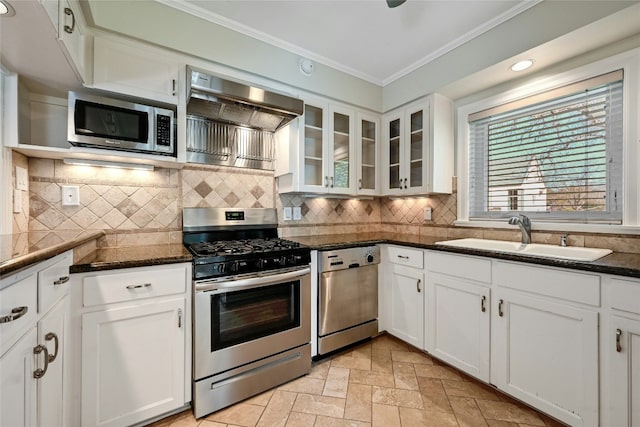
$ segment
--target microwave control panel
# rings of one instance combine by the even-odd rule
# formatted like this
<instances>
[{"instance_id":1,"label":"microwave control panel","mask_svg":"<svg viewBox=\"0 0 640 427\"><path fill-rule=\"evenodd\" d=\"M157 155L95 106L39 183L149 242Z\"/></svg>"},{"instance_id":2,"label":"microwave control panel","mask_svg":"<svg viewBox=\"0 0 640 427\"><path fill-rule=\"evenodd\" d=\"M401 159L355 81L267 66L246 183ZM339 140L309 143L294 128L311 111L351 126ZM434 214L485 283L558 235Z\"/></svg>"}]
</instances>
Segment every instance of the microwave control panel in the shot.
<instances>
[{"instance_id":1,"label":"microwave control panel","mask_svg":"<svg viewBox=\"0 0 640 427\"><path fill-rule=\"evenodd\" d=\"M156 117L156 140L158 146L171 146L171 131L172 133L171 124L171 117L167 115L157 114Z\"/></svg>"}]
</instances>

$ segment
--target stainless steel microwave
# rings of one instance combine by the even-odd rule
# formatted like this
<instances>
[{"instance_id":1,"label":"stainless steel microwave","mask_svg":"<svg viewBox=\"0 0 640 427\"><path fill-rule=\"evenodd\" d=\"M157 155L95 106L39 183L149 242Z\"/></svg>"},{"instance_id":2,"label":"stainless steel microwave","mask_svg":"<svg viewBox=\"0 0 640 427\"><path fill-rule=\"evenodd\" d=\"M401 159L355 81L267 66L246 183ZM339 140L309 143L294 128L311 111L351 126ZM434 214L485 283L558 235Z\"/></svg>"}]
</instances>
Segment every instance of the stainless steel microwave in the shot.
<instances>
[{"instance_id":1,"label":"stainless steel microwave","mask_svg":"<svg viewBox=\"0 0 640 427\"><path fill-rule=\"evenodd\" d=\"M176 156L174 129L175 118L172 110L115 99L83 94L69 91L68 98L68 141L74 146L94 147Z\"/></svg>"}]
</instances>

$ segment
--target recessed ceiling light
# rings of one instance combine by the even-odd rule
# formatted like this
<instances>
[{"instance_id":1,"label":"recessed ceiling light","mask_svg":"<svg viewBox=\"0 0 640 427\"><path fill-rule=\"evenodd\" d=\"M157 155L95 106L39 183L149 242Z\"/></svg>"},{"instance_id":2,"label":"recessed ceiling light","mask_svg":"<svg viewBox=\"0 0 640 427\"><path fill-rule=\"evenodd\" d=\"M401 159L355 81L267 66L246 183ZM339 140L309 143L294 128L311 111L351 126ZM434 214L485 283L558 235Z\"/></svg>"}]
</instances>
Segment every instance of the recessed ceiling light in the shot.
<instances>
[{"instance_id":1,"label":"recessed ceiling light","mask_svg":"<svg viewBox=\"0 0 640 427\"><path fill-rule=\"evenodd\" d=\"M530 59L526 59L518 62L512 65L510 68L513 71L522 71L527 69L531 67L532 66L534 61Z\"/></svg>"},{"instance_id":2,"label":"recessed ceiling light","mask_svg":"<svg viewBox=\"0 0 640 427\"><path fill-rule=\"evenodd\" d=\"M11 5L4 0L0 0L0 16L5 17L7 17L15 15L15 12Z\"/></svg>"}]
</instances>

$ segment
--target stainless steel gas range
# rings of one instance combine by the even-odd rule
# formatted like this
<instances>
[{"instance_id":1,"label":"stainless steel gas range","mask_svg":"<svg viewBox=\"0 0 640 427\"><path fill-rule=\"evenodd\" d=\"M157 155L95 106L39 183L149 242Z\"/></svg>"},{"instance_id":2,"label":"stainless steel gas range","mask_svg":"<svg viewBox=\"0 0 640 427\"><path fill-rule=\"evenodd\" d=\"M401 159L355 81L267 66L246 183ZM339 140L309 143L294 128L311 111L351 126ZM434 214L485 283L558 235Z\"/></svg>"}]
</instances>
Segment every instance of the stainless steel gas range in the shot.
<instances>
[{"instance_id":1,"label":"stainless steel gas range","mask_svg":"<svg viewBox=\"0 0 640 427\"><path fill-rule=\"evenodd\" d=\"M297 243L278 238L276 209L185 208L183 212L183 242L194 258L193 394L194 414L198 418L309 372L311 360L310 349L310 249Z\"/></svg>"}]
</instances>

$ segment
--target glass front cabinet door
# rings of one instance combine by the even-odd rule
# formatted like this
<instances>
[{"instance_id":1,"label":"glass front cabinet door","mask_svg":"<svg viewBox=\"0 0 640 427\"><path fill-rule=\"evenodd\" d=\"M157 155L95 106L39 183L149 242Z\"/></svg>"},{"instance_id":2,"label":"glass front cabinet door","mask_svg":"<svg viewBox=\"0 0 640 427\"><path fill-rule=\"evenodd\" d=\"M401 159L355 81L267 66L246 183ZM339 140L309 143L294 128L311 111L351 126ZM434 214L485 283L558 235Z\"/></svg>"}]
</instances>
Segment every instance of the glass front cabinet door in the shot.
<instances>
[{"instance_id":1,"label":"glass front cabinet door","mask_svg":"<svg viewBox=\"0 0 640 427\"><path fill-rule=\"evenodd\" d=\"M378 179L380 171L379 166L380 124L379 117L374 115L362 113L358 113L356 124L356 151L357 173L357 195L377 195L379 190Z\"/></svg>"},{"instance_id":2,"label":"glass front cabinet door","mask_svg":"<svg viewBox=\"0 0 640 427\"><path fill-rule=\"evenodd\" d=\"M435 94L387 114L383 119L383 145L382 195L416 195L434 193L451 193L451 184L453 173L453 126L451 101L439 95Z\"/></svg>"},{"instance_id":3,"label":"glass front cabinet door","mask_svg":"<svg viewBox=\"0 0 640 427\"><path fill-rule=\"evenodd\" d=\"M302 172L300 177L302 190L312 192L324 192L328 184L325 171L327 167L325 163L328 122L328 108L326 104L318 103L305 103L303 121L304 125L301 128L301 139L303 142L301 149L302 158L301 160Z\"/></svg>"}]
</instances>

